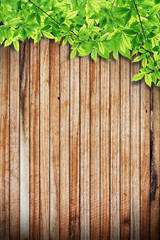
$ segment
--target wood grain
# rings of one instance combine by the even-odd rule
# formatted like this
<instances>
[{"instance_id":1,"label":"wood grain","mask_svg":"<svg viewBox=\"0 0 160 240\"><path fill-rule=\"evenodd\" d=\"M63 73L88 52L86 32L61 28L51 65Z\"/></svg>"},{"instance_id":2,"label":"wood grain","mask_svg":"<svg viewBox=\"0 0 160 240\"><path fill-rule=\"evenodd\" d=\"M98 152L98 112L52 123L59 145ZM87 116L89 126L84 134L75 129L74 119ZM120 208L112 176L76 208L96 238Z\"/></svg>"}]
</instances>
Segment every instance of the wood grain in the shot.
<instances>
[{"instance_id":1,"label":"wood grain","mask_svg":"<svg viewBox=\"0 0 160 240\"><path fill-rule=\"evenodd\" d=\"M44 38L41 40L40 47L40 239L44 239L45 240L49 239L49 159L49 106L49 88L50 84L49 73L49 40L46 41Z\"/></svg>"},{"instance_id":2,"label":"wood grain","mask_svg":"<svg viewBox=\"0 0 160 240\"><path fill-rule=\"evenodd\" d=\"M39 229L40 231L39 224L40 226L39 219L40 219L39 210L40 201L39 196L39 176L39 146L40 148L39 139L40 139L39 134L39 113L40 109L39 102L39 67L40 69L39 62L39 43L34 44L33 40L30 43L30 239L39 239Z\"/></svg>"},{"instance_id":3,"label":"wood grain","mask_svg":"<svg viewBox=\"0 0 160 240\"><path fill-rule=\"evenodd\" d=\"M79 239L79 186L79 58L76 56L75 58L71 60L70 65L70 239Z\"/></svg>"},{"instance_id":4,"label":"wood grain","mask_svg":"<svg viewBox=\"0 0 160 240\"><path fill-rule=\"evenodd\" d=\"M130 188L131 194L131 229L130 238L136 240L140 239L140 82L132 82L131 85L131 177L131 184ZM135 64L131 63L131 78L132 80L133 76L139 72L139 64L137 63Z\"/></svg>"},{"instance_id":5,"label":"wood grain","mask_svg":"<svg viewBox=\"0 0 160 240\"><path fill-rule=\"evenodd\" d=\"M61 44L60 51L60 239L69 239L69 45L67 44L63 48Z\"/></svg>"},{"instance_id":6,"label":"wood grain","mask_svg":"<svg viewBox=\"0 0 160 240\"><path fill-rule=\"evenodd\" d=\"M130 235L130 80L131 82L130 75L130 63L129 59L121 58L121 239L129 239Z\"/></svg>"},{"instance_id":7,"label":"wood grain","mask_svg":"<svg viewBox=\"0 0 160 240\"><path fill-rule=\"evenodd\" d=\"M20 239L29 239L29 41L24 42L26 43L21 43L20 48Z\"/></svg>"},{"instance_id":8,"label":"wood grain","mask_svg":"<svg viewBox=\"0 0 160 240\"><path fill-rule=\"evenodd\" d=\"M111 227L110 238L113 239L119 239L120 237L120 143L119 139L120 129L120 71L120 55L117 61L113 59L113 56L111 59L111 157L111 166L110 164L111 170L110 174L111 180L111 203L110 207L111 221Z\"/></svg>"},{"instance_id":9,"label":"wood grain","mask_svg":"<svg viewBox=\"0 0 160 240\"><path fill-rule=\"evenodd\" d=\"M160 238L160 193L159 189L160 175L160 153L159 149L160 135L160 93L158 88L154 87L151 92L144 82L130 82L134 75L139 72L140 64L131 62L121 56L116 62L111 56L111 62L99 57L96 63L89 57L77 57L72 60L69 59L70 48L68 43L64 47L53 41L42 38L40 42L35 44L32 40L20 44L20 53L16 52L12 46L8 48L0 47L0 197L0 239L87 239L151 239L155 240Z\"/></svg>"},{"instance_id":10,"label":"wood grain","mask_svg":"<svg viewBox=\"0 0 160 240\"><path fill-rule=\"evenodd\" d=\"M149 229L150 213L149 209L150 195L150 88L146 85L144 81L142 82L141 83L141 239L145 239L145 240L149 239L150 230Z\"/></svg>"},{"instance_id":11,"label":"wood grain","mask_svg":"<svg viewBox=\"0 0 160 240\"><path fill-rule=\"evenodd\" d=\"M110 177L109 179L110 173L110 62L106 60L102 59L101 60L101 239L110 239Z\"/></svg>"},{"instance_id":12,"label":"wood grain","mask_svg":"<svg viewBox=\"0 0 160 240\"><path fill-rule=\"evenodd\" d=\"M1 45L0 47L0 120L1 118L0 125L0 239L9 239L9 48L5 48L5 50Z\"/></svg>"},{"instance_id":13,"label":"wood grain","mask_svg":"<svg viewBox=\"0 0 160 240\"><path fill-rule=\"evenodd\" d=\"M60 102L59 81L59 44L54 42L55 41L51 41L50 44L50 75L51 79L50 88L50 238L53 239L59 239L59 164L60 166L59 159L59 126L59 108Z\"/></svg>"},{"instance_id":14,"label":"wood grain","mask_svg":"<svg viewBox=\"0 0 160 240\"><path fill-rule=\"evenodd\" d=\"M80 153L80 158L81 164L80 169L80 224L80 229L81 239L88 240L90 239L90 80L89 76L90 70L89 57L84 57L80 59L81 66L80 77L80 103L81 113L80 128L81 132Z\"/></svg>"},{"instance_id":15,"label":"wood grain","mask_svg":"<svg viewBox=\"0 0 160 240\"><path fill-rule=\"evenodd\" d=\"M10 48L10 239L19 239L20 227L20 216L19 212L20 208L19 204L20 199L19 194L20 196L19 181L19 174L20 166L19 162L20 158L19 153L20 153L19 140L19 130L20 132L19 123L19 88L20 90L19 83L19 53L17 53L14 49L12 45Z\"/></svg>"},{"instance_id":16,"label":"wood grain","mask_svg":"<svg viewBox=\"0 0 160 240\"><path fill-rule=\"evenodd\" d=\"M91 239L100 239L100 207L99 209L100 203L100 151L100 78L99 74L100 68L100 60L99 56L97 60L95 63L92 59L91 64L91 110L90 108L91 114L91 149L91 180Z\"/></svg>"},{"instance_id":17,"label":"wood grain","mask_svg":"<svg viewBox=\"0 0 160 240\"><path fill-rule=\"evenodd\" d=\"M160 215L158 214L160 211L160 103L159 105L160 99L160 93L159 88L153 86L152 90L151 107L151 120L150 139L151 137L150 144L151 167L150 192L150 236L151 240L156 240L160 239Z\"/></svg>"}]
</instances>

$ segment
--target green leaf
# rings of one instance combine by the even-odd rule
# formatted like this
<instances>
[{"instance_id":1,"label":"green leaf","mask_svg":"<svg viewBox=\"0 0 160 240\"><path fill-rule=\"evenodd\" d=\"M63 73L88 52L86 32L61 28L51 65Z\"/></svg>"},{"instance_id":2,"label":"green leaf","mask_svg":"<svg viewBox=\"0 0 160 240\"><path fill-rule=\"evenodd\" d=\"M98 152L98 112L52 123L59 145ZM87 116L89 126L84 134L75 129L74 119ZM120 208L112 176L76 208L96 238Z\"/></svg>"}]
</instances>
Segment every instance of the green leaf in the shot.
<instances>
[{"instance_id":1,"label":"green leaf","mask_svg":"<svg viewBox=\"0 0 160 240\"><path fill-rule=\"evenodd\" d=\"M132 62L138 62L142 60L142 59L147 57L145 56L147 55L143 54L135 58Z\"/></svg>"},{"instance_id":2,"label":"green leaf","mask_svg":"<svg viewBox=\"0 0 160 240\"><path fill-rule=\"evenodd\" d=\"M42 31L43 34L45 38L54 39L55 38L52 34L48 32Z\"/></svg>"},{"instance_id":3,"label":"green leaf","mask_svg":"<svg viewBox=\"0 0 160 240\"><path fill-rule=\"evenodd\" d=\"M4 47L6 47L12 44L13 40L11 39L7 39L4 44Z\"/></svg>"},{"instance_id":4,"label":"green leaf","mask_svg":"<svg viewBox=\"0 0 160 240\"><path fill-rule=\"evenodd\" d=\"M14 40L13 42L14 48L17 50L15 51L19 51L19 42L16 40Z\"/></svg>"},{"instance_id":5,"label":"green leaf","mask_svg":"<svg viewBox=\"0 0 160 240\"><path fill-rule=\"evenodd\" d=\"M62 44L62 46L66 45L66 44L68 40L67 36L63 41Z\"/></svg>"},{"instance_id":6,"label":"green leaf","mask_svg":"<svg viewBox=\"0 0 160 240\"><path fill-rule=\"evenodd\" d=\"M71 60L72 59L76 56L77 50L78 49L74 49L74 51L73 49L70 55Z\"/></svg>"},{"instance_id":7,"label":"green leaf","mask_svg":"<svg viewBox=\"0 0 160 240\"><path fill-rule=\"evenodd\" d=\"M139 73L135 75L134 76L132 80L133 81L137 81L142 79L145 75L144 73Z\"/></svg>"},{"instance_id":8,"label":"green leaf","mask_svg":"<svg viewBox=\"0 0 160 240\"><path fill-rule=\"evenodd\" d=\"M104 46L102 42L99 42L98 44L100 52L103 54L105 53L105 51Z\"/></svg>"},{"instance_id":9,"label":"green leaf","mask_svg":"<svg viewBox=\"0 0 160 240\"><path fill-rule=\"evenodd\" d=\"M152 81L156 86L157 81L157 77L156 77L155 73L151 73L150 76L151 74Z\"/></svg>"},{"instance_id":10,"label":"green leaf","mask_svg":"<svg viewBox=\"0 0 160 240\"><path fill-rule=\"evenodd\" d=\"M27 18L26 21L28 23L34 22L33 21L36 16L36 13L34 12L30 14L29 15Z\"/></svg>"},{"instance_id":11,"label":"green leaf","mask_svg":"<svg viewBox=\"0 0 160 240\"><path fill-rule=\"evenodd\" d=\"M152 79L150 74L145 74L145 81L148 86L151 87Z\"/></svg>"},{"instance_id":12,"label":"green leaf","mask_svg":"<svg viewBox=\"0 0 160 240\"><path fill-rule=\"evenodd\" d=\"M152 42L149 40L147 40L144 45L144 48L149 51L153 50L152 49Z\"/></svg>"},{"instance_id":13,"label":"green leaf","mask_svg":"<svg viewBox=\"0 0 160 240\"><path fill-rule=\"evenodd\" d=\"M142 62L142 66L145 68L147 65L147 58L145 58L147 57L143 58Z\"/></svg>"},{"instance_id":14,"label":"green leaf","mask_svg":"<svg viewBox=\"0 0 160 240\"><path fill-rule=\"evenodd\" d=\"M95 61L97 60L97 50L95 49L94 48L91 54L91 58Z\"/></svg>"},{"instance_id":15,"label":"green leaf","mask_svg":"<svg viewBox=\"0 0 160 240\"><path fill-rule=\"evenodd\" d=\"M40 26L41 24L41 18L38 12L37 11L36 18L37 22Z\"/></svg>"}]
</instances>

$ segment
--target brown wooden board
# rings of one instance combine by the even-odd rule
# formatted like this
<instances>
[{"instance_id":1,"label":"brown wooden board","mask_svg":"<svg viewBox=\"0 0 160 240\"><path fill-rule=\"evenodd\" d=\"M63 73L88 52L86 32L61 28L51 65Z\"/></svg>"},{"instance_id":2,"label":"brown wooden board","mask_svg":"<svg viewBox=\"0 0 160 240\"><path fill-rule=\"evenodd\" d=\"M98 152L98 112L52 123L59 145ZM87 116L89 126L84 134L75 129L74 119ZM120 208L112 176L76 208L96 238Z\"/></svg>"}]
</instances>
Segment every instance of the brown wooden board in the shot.
<instances>
[{"instance_id":1,"label":"brown wooden board","mask_svg":"<svg viewBox=\"0 0 160 240\"><path fill-rule=\"evenodd\" d=\"M29 82L29 41L25 41L27 42L21 44L20 47L20 239L29 239L29 116L29 93L30 89Z\"/></svg>"},{"instance_id":2,"label":"brown wooden board","mask_svg":"<svg viewBox=\"0 0 160 240\"><path fill-rule=\"evenodd\" d=\"M141 154L140 149L140 141L141 137L140 132L140 116L141 118L140 111L140 103L141 97L140 90L140 82L134 83L136 82L132 82L131 85L131 155L130 176L131 180L130 187L131 196L130 201L131 207L130 214L131 212L130 219L131 222L130 227L130 238L135 240L140 239L140 186L140 158ZM132 62L131 67L131 79L139 70L139 63L133 64Z\"/></svg>"},{"instance_id":3,"label":"brown wooden board","mask_svg":"<svg viewBox=\"0 0 160 240\"><path fill-rule=\"evenodd\" d=\"M39 142L40 139L39 134L40 130L39 117L40 110L39 101L39 84L40 86L39 77L39 43L34 44L33 40L30 43L30 239L39 239L39 233L40 227L39 218L40 220L39 209L40 202L39 195L39 186L40 186L39 182L40 178L39 171L39 155L40 157L39 150L40 145Z\"/></svg>"},{"instance_id":4,"label":"brown wooden board","mask_svg":"<svg viewBox=\"0 0 160 240\"><path fill-rule=\"evenodd\" d=\"M91 239L99 239L100 237L100 59L98 56L97 62L91 60L91 73L90 77L91 77L90 81L91 81L90 92L91 96L90 117L90 122L91 126L90 133L91 134L90 138L91 144L90 150L90 154L91 160L90 158L91 178L91 204L90 202L91 206L90 205L91 211Z\"/></svg>"},{"instance_id":5,"label":"brown wooden board","mask_svg":"<svg viewBox=\"0 0 160 240\"><path fill-rule=\"evenodd\" d=\"M9 96L10 98L9 89L9 83L10 85L9 76L9 48L4 49L1 45L0 48L0 100L0 239L9 239Z\"/></svg>"},{"instance_id":6,"label":"brown wooden board","mask_svg":"<svg viewBox=\"0 0 160 240\"><path fill-rule=\"evenodd\" d=\"M44 239L45 240L49 239L49 161L50 163L49 154L49 101L49 88L50 84L49 73L49 40L47 40L43 39L40 44L40 239Z\"/></svg>"},{"instance_id":7,"label":"brown wooden board","mask_svg":"<svg viewBox=\"0 0 160 240\"><path fill-rule=\"evenodd\" d=\"M80 229L81 239L84 239L89 240L90 238L90 64L89 57L85 57L80 59L80 113L80 165Z\"/></svg>"},{"instance_id":8,"label":"brown wooden board","mask_svg":"<svg viewBox=\"0 0 160 240\"><path fill-rule=\"evenodd\" d=\"M20 141L19 135L20 127L19 129L20 124L19 113L19 97L20 99L19 92L20 88L19 83L19 53L17 53L14 49L12 45L10 48L10 238L13 239L19 239L20 231L20 205L19 207L20 199L20 191L19 187L20 183L19 181L20 161L20 154L19 139Z\"/></svg>"},{"instance_id":9,"label":"brown wooden board","mask_svg":"<svg viewBox=\"0 0 160 240\"><path fill-rule=\"evenodd\" d=\"M65 47L60 46L60 239L69 239L69 144L69 110L69 46L68 44L64 46Z\"/></svg>"},{"instance_id":10,"label":"brown wooden board","mask_svg":"<svg viewBox=\"0 0 160 240\"><path fill-rule=\"evenodd\" d=\"M59 82L59 44L54 42L55 41L51 41L50 44L50 238L53 239L59 239L59 168L60 164L59 159L60 154L59 149L59 132L60 134L59 127L59 119L60 121L59 112L60 101Z\"/></svg>"}]
</instances>

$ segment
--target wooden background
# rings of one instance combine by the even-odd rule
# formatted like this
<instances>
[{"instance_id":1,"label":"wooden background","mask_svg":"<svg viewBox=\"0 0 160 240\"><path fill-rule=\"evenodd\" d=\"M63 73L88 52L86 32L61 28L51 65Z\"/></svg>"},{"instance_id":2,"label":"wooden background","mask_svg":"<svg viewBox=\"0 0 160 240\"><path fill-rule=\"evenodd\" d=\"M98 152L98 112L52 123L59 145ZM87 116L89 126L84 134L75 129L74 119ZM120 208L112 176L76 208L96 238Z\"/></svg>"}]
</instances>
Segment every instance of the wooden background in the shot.
<instances>
[{"instance_id":1,"label":"wooden background","mask_svg":"<svg viewBox=\"0 0 160 240\"><path fill-rule=\"evenodd\" d=\"M120 57L118 61L109 61L99 58L96 63L88 57L69 59L70 45L62 47L53 41L42 39L40 43L34 45L32 41L21 44L19 54L12 47L8 48L0 47L0 239L67 239L151 239L155 240L160 238L160 134L160 89L155 87L150 90L143 82L131 83L131 79L139 69L139 64L133 64L127 59Z\"/></svg>"}]
</instances>

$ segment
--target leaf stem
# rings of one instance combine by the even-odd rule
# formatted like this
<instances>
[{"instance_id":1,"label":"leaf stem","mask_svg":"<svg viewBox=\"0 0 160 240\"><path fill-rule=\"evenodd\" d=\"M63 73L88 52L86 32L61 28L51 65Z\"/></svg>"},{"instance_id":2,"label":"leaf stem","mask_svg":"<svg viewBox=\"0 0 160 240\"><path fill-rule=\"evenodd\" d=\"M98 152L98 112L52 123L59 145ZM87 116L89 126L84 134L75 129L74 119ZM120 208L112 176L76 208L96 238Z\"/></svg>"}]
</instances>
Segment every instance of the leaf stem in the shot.
<instances>
[{"instance_id":1,"label":"leaf stem","mask_svg":"<svg viewBox=\"0 0 160 240\"><path fill-rule=\"evenodd\" d=\"M137 5L135 2L135 0L133 0L135 6L135 10L136 9L139 20L143 34L145 39L146 39L145 33L144 30L142 23L141 17L138 10Z\"/></svg>"}]
</instances>

